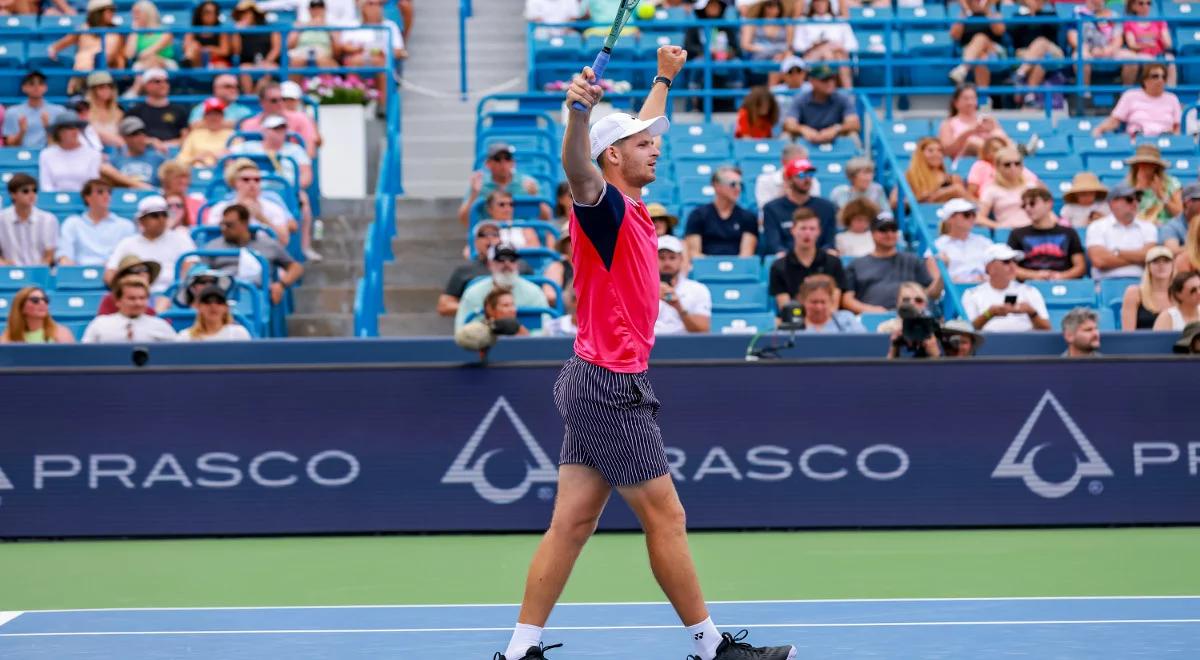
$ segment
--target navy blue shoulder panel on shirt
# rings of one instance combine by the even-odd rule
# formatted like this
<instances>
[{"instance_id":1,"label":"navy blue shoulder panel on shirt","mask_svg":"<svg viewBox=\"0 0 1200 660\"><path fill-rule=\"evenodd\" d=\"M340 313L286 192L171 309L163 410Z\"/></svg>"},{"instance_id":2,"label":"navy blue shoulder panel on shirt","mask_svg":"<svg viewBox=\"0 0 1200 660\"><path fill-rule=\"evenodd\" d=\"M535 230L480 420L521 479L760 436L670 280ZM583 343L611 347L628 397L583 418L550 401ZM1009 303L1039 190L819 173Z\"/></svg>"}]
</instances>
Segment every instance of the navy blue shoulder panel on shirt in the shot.
<instances>
[{"instance_id":1,"label":"navy blue shoulder panel on shirt","mask_svg":"<svg viewBox=\"0 0 1200 660\"><path fill-rule=\"evenodd\" d=\"M614 258L618 235L626 208L625 196L614 186L606 181L604 193L594 206L585 206L576 202L573 207L580 226L586 236L595 248L606 268L611 270L612 262Z\"/></svg>"}]
</instances>

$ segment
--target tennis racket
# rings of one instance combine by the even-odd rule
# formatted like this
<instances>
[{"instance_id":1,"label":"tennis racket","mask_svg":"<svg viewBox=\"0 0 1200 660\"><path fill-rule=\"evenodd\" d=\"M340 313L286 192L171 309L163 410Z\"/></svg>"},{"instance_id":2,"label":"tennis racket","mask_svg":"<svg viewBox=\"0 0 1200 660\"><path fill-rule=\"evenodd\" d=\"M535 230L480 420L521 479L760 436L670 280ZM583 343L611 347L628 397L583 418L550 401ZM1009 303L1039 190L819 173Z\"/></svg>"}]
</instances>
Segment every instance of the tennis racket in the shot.
<instances>
[{"instance_id":1,"label":"tennis racket","mask_svg":"<svg viewBox=\"0 0 1200 660\"><path fill-rule=\"evenodd\" d=\"M602 49L595 59L591 67L594 75L594 81L599 80L602 76L610 59L612 49L626 24L640 0L621 0L610 31L606 38ZM583 112L587 109L576 100L571 106L577 111Z\"/></svg>"}]
</instances>

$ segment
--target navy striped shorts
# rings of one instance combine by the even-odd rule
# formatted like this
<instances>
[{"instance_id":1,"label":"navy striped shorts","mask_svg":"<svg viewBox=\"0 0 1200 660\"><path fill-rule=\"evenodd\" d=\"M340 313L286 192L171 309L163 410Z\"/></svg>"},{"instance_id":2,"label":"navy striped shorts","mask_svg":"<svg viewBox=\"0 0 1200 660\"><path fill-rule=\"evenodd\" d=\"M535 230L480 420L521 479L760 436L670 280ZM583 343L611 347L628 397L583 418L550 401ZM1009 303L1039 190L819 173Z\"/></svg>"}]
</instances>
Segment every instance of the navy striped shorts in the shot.
<instances>
[{"instance_id":1,"label":"navy striped shorts","mask_svg":"<svg viewBox=\"0 0 1200 660\"><path fill-rule=\"evenodd\" d=\"M582 464L598 470L609 484L615 487L631 485L654 479L668 473L669 469L661 433L656 421L661 404L653 392L646 372L632 374L615 372L573 356L564 365L554 385L554 396L557 407L565 422L565 433L559 464Z\"/></svg>"}]
</instances>

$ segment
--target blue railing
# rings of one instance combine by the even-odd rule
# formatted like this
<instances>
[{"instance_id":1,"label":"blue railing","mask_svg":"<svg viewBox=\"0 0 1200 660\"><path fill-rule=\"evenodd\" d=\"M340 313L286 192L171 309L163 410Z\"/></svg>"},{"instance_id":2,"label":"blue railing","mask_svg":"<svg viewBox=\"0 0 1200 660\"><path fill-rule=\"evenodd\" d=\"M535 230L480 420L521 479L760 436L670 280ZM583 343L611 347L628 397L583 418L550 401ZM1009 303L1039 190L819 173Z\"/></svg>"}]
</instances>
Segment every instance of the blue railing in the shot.
<instances>
[{"instance_id":1,"label":"blue railing","mask_svg":"<svg viewBox=\"0 0 1200 660\"><path fill-rule=\"evenodd\" d=\"M468 98L468 89L467 64L468 60L467 43L467 20L473 16L473 8L471 0L460 0L459 5L459 47L460 65L459 69L460 89L461 100L465 102Z\"/></svg>"}]
</instances>

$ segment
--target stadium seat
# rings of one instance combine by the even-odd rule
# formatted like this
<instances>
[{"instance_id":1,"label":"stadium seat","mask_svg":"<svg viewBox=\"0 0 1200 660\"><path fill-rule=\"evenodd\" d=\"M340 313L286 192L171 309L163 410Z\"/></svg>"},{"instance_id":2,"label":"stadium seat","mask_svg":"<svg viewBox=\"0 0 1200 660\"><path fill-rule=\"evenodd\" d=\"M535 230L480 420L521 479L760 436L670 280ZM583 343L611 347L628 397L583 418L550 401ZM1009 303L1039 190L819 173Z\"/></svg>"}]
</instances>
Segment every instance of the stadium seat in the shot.
<instances>
[{"instance_id":1,"label":"stadium seat","mask_svg":"<svg viewBox=\"0 0 1200 660\"><path fill-rule=\"evenodd\" d=\"M35 286L46 288L50 287L51 277L49 266L0 266L0 290L15 291L28 286Z\"/></svg>"},{"instance_id":2,"label":"stadium seat","mask_svg":"<svg viewBox=\"0 0 1200 660\"><path fill-rule=\"evenodd\" d=\"M695 141L699 140L729 137L729 131L723 124L713 122L705 123L672 123L668 131L668 135L671 140Z\"/></svg>"},{"instance_id":3,"label":"stadium seat","mask_svg":"<svg viewBox=\"0 0 1200 660\"><path fill-rule=\"evenodd\" d=\"M1083 163L1079 157L1071 155L1065 156L1047 156L1038 155L1025 158L1026 166L1039 175L1053 176L1065 173L1071 174L1083 170Z\"/></svg>"},{"instance_id":4,"label":"stadium seat","mask_svg":"<svg viewBox=\"0 0 1200 660\"><path fill-rule=\"evenodd\" d=\"M680 201L684 204L705 204L711 201L714 194L713 188L711 184L711 177L701 176L691 176L679 178L679 193Z\"/></svg>"},{"instance_id":5,"label":"stadium seat","mask_svg":"<svg viewBox=\"0 0 1200 660\"><path fill-rule=\"evenodd\" d=\"M25 58L25 50L23 41L13 39L0 39L0 66L7 68L19 68L24 66Z\"/></svg>"},{"instance_id":6,"label":"stadium seat","mask_svg":"<svg viewBox=\"0 0 1200 660\"><path fill-rule=\"evenodd\" d=\"M1049 156L1061 156L1073 153L1069 139L1063 135L1051 135L1039 133L1039 138L1036 145L1036 155Z\"/></svg>"},{"instance_id":7,"label":"stadium seat","mask_svg":"<svg viewBox=\"0 0 1200 660\"><path fill-rule=\"evenodd\" d=\"M55 215L59 218L60 222L68 216L85 212L86 207L79 193L49 192L38 192L37 207Z\"/></svg>"},{"instance_id":8,"label":"stadium seat","mask_svg":"<svg viewBox=\"0 0 1200 660\"><path fill-rule=\"evenodd\" d=\"M104 268L100 266L57 266L54 283L55 289L59 291L72 290L103 290L107 288L103 278Z\"/></svg>"},{"instance_id":9,"label":"stadium seat","mask_svg":"<svg viewBox=\"0 0 1200 660\"><path fill-rule=\"evenodd\" d=\"M865 7L858 6L850 8L850 17L852 20L863 19L872 19L879 20L892 18L894 14L892 7ZM883 26L875 26L868 28L864 27L864 29L877 30ZM859 30L856 26L855 31Z\"/></svg>"},{"instance_id":10,"label":"stadium seat","mask_svg":"<svg viewBox=\"0 0 1200 660\"><path fill-rule=\"evenodd\" d=\"M687 158L681 158L674 161L674 168L677 176L681 178L686 177L711 177L720 163L714 163L712 159L701 157L689 157Z\"/></svg>"},{"instance_id":11,"label":"stadium seat","mask_svg":"<svg viewBox=\"0 0 1200 660\"><path fill-rule=\"evenodd\" d=\"M1086 169L1102 177L1106 175L1118 174L1122 175L1127 172L1128 166L1124 161L1125 157L1114 155L1093 155L1086 158Z\"/></svg>"},{"instance_id":12,"label":"stadium seat","mask_svg":"<svg viewBox=\"0 0 1200 660\"><path fill-rule=\"evenodd\" d=\"M1080 117L1078 118L1070 118L1059 120L1056 126L1056 132L1076 138L1081 137L1091 139L1091 132L1104 119L1101 117Z\"/></svg>"},{"instance_id":13,"label":"stadium seat","mask_svg":"<svg viewBox=\"0 0 1200 660\"><path fill-rule=\"evenodd\" d=\"M701 138L690 138L675 144L671 147L671 158L676 161L686 158L700 158L718 162L732 160L732 151L728 137L703 137Z\"/></svg>"},{"instance_id":14,"label":"stadium seat","mask_svg":"<svg viewBox=\"0 0 1200 660\"><path fill-rule=\"evenodd\" d=\"M909 28L901 39L905 53L912 57L921 58L951 58L954 54L955 45L946 30L934 28L916 30ZM928 65L909 68L908 79L912 85L918 87L946 85L946 76L951 67L950 65Z\"/></svg>"},{"instance_id":15,"label":"stadium seat","mask_svg":"<svg viewBox=\"0 0 1200 660\"><path fill-rule=\"evenodd\" d=\"M1151 144L1158 148L1165 158L1169 160L1171 155L1194 156L1197 150L1197 144L1191 136L1185 135L1162 135L1154 137L1139 136L1135 141L1135 145Z\"/></svg>"},{"instance_id":16,"label":"stadium seat","mask_svg":"<svg viewBox=\"0 0 1200 660\"><path fill-rule=\"evenodd\" d=\"M742 314L730 313L716 313L712 315L710 333L715 334L754 334L771 330L775 327L775 315L769 312L759 312Z\"/></svg>"},{"instance_id":17,"label":"stadium seat","mask_svg":"<svg viewBox=\"0 0 1200 660\"><path fill-rule=\"evenodd\" d=\"M36 28L37 22L37 17L31 13L27 15L13 15L0 17L0 26L12 32L21 32L30 33Z\"/></svg>"},{"instance_id":18,"label":"stadium seat","mask_svg":"<svg viewBox=\"0 0 1200 660\"><path fill-rule=\"evenodd\" d=\"M885 125L883 129L886 134L893 136L903 136L908 139L919 140L920 138L932 135L934 131L930 119L905 119L901 120L892 120L889 127Z\"/></svg>"},{"instance_id":19,"label":"stadium seat","mask_svg":"<svg viewBox=\"0 0 1200 660\"><path fill-rule=\"evenodd\" d=\"M1110 278L1101 280L1100 285L1099 302L1102 307L1108 307L1114 303L1121 303L1126 289L1131 285L1136 285L1140 283L1140 278Z\"/></svg>"},{"instance_id":20,"label":"stadium seat","mask_svg":"<svg viewBox=\"0 0 1200 660\"><path fill-rule=\"evenodd\" d=\"M740 139L734 141L733 157L738 160L750 158L765 158L777 163L780 158L783 147L789 143L784 140L764 140Z\"/></svg>"},{"instance_id":21,"label":"stadium seat","mask_svg":"<svg viewBox=\"0 0 1200 660\"><path fill-rule=\"evenodd\" d=\"M1087 307L1092 305L1096 302L1095 282L1089 278L1052 281L1033 280L1026 282L1040 292L1049 308L1064 308L1069 309L1081 306Z\"/></svg>"},{"instance_id":22,"label":"stadium seat","mask_svg":"<svg viewBox=\"0 0 1200 660\"><path fill-rule=\"evenodd\" d=\"M38 151L19 147L4 147L0 149L0 168L6 169L21 168L26 168L31 165L36 166L38 162Z\"/></svg>"},{"instance_id":23,"label":"stadium seat","mask_svg":"<svg viewBox=\"0 0 1200 660\"><path fill-rule=\"evenodd\" d=\"M1194 180L1197 174L1196 170L1200 162L1195 155L1189 156L1177 155L1165 155L1164 159L1168 161L1169 165L1169 173L1178 177L1189 180Z\"/></svg>"},{"instance_id":24,"label":"stadium seat","mask_svg":"<svg viewBox=\"0 0 1200 660\"><path fill-rule=\"evenodd\" d=\"M1095 138L1088 136L1075 135L1072 140L1075 152L1083 156L1101 155L1122 156L1133 153L1134 148L1132 144L1126 137L1119 135L1106 135Z\"/></svg>"},{"instance_id":25,"label":"stadium seat","mask_svg":"<svg viewBox=\"0 0 1200 660\"><path fill-rule=\"evenodd\" d=\"M858 155L860 150L856 141L849 137L838 137L832 142L814 145L801 140L796 141L808 149L811 160L826 159L844 159Z\"/></svg>"},{"instance_id":26,"label":"stadium seat","mask_svg":"<svg viewBox=\"0 0 1200 660\"><path fill-rule=\"evenodd\" d=\"M704 283L735 282L759 282L760 260L756 257L700 257L692 260L692 270L687 277Z\"/></svg>"},{"instance_id":27,"label":"stadium seat","mask_svg":"<svg viewBox=\"0 0 1200 660\"><path fill-rule=\"evenodd\" d=\"M778 159L760 158L747 158L739 160L737 164L747 181L753 182L756 177L762 174L776 172L780 167ZM746 188L752 191L753 185L747 185Z\"/></svg>"},{"instance_id":28,"label":"stadium seat","mask_svg":"<svg viewBox=\"0 0 1200 660\"><path fill-rule=\"evenodd\" d=\"M106 294L106 291L65 291L51 296L50 312L55 319L74 320L90 319L95 317L101 301Z\"/></svg>"},{"instance_id":29,"label":"stadium seat","mask_svg":"<svg viewBox=\"0 0 1200 660\"><path fill-rule=\"evenodd\" d=\"M1091 308L1097 315L1097 322L1099 329L1103 332L1110 331L1114 331L1118 329L1118 325L1112 309L1107 307L1097 308L1090 307L1089 305L1081 305L1079 306ZM1075 307L1066 307L1056 308L1052 307L1048 309L1052 331L1062 331L1062 319Z\"/></svg>"},{"instance_id":30,"label":"stadium seat","mask_svg":"<svg viewBox=\"0 0 1200 660\"><path fill-rule=\"evenodd\" d=\"M533 44L533 53L536 62L576 62L580 57L580 53L583 47L582 39L578 33L573 33L542 39L534 39Z\"/></svg>"},{"instance_id":31,"label":"stadium seat","mask_svg":"<svg viewBox=\"0 0 1200 660\"><path fill-rule=\"evenodd\" d=\"M1042 118L1002 118L997 121L1005 132L1018 143L1022 143L1032 135L1045 136L1053 133L1053 125L1051 120Z\"/></svg>"},{"instance_id":32,"label":"stadium seat","mask_svg":"<svg viewBox=\"0 0 1200 660\"><path fill-rule=\"evenodd\" d=\"M863 313L860 317L861 322L868 332L877 332L879 325L897 316L891 312L871 312L869 313Z\"/></svg>"},{"instance_id":33,"label":"stadium seat","mask_svg":"<svg viewBox=\"0 0 1200 660\"><path fill-rule=\"evenodd\" d=\"M712 298L713 312L763 312L769 309L766 286L757 283L714 283L708 285Z\"/></svg>"},{"instance_id":34,"label":"stadium seat","mask_svg":"<svg viewBox=\"0 0 1200 660\"><path fill-rule=\"evenodd\" d=\"M657 202L669 207L678 203L679 199L676 185L674 181L669 179L658 179L642 188L642 194L643 198L647 203L652 202Z\"/></svg>"}]
</instances>

